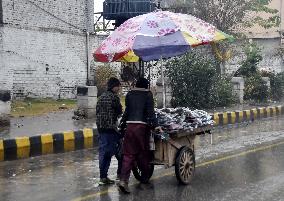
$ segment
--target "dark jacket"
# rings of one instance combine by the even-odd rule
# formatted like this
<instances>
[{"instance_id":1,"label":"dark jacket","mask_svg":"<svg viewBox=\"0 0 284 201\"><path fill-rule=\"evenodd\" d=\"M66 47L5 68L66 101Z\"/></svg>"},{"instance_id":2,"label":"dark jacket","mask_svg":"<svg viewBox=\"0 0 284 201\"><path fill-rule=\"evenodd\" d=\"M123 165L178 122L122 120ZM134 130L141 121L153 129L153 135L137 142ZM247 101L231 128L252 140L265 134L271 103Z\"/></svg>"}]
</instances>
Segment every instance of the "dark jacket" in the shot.
<instances>
[{"instance_id":1,"label":"dark jacket","mask_svg":"<svg viewBox=\"0 0 284 201\"><path fill-rule=\"evenodd\" d=\"M125 103L126 107L121 121L124 126L126 122L127 123L138 123L147 124L152 127L154 128L158 126L158 124L154 109L154 104L153 95L151 91L144 89L140 88L136 88L127 93Z\"/></svg>"},{"instance_id":2,"label":"dark jacket","mask_svg":"<svg viewBox=\"0 0 284 201\"><path fill-rule=\"evenodd\" d=\"M119 97L111 91L108 91L104 93L98 98L98 100L96 108L96 122L99 133L100 132L106 131L111 129L112 130L116 130L117 128L117 122L119 117L122 113L122 108Z\"/></svg>"}]
</instances>

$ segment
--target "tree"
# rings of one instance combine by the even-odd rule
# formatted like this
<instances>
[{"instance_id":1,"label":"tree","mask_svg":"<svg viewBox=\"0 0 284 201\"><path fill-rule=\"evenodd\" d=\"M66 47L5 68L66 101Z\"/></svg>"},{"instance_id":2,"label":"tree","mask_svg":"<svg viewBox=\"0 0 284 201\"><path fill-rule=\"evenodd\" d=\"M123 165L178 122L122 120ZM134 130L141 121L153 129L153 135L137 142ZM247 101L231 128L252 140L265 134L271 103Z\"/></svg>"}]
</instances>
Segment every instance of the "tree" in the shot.
<instances>
[{"instance_id":1,"label":"tree","mask_svg":"<svg viewBox=\"0 0 284 201\"><path fill-rule=\"evenodd\" d=\"M170 9L176 12L186 13L191 14L207 22L212 24L218 28L218 29L230 34L237 36L243 36L242 31L246 28L251 27L255 25L259 25L265 28L275 27L280 25L280 17L278 13L278 10L269 8L268 5L273 0L178 0L170 6ZM214 55L215 53L215 57L219 62L219 67L221 75L224 75L225 71L225 61L229 59L231 55L229 48L229 44L225 42L213 45L212 47ZM255 14L258 13L263 13L270 14L269 18L264 18Z\"/></svg>"},{"instance_id":2,"label":"tree","mask_svg":"<svg viewBox=\"0 0 284 201\"><path fill-rule=\"evenodd\" d=\"M174 12L179 12L191 14L203 20L212 24L224 32L233 34L240 31L240 29L247 27L251 27L257 24L265 28L267 28L279 26L280 22L280 17L277 9L272 9L268 7L269 3L273 0L185 0L183 1L178 1L171 6L170 9L176 11ZM263 18L259 16L255 15L255 13L260 13L263 12L272 15L267 18Z\"/></svg>"}]
</instances>

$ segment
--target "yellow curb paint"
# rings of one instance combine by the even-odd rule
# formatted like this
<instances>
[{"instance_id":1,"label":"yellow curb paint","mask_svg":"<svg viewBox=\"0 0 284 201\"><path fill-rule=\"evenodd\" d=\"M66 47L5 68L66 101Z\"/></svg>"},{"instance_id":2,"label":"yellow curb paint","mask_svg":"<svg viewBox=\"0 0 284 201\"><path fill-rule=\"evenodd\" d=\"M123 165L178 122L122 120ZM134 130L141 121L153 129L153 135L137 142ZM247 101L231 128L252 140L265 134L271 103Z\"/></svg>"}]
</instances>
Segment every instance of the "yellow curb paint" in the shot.
<instances>
[{"instance_id":1,"label":"yellow curb paint","mask_svg":"<svg viewBox=\"0 0 284 201\"><path fill-rule=\"evenodd\" d=\"M271 116L270 109L268 106L266 109L265 107L265 109L267 113L267 117L270 117Z\"/></svg>"},{"instance_id":2,"label":"yellow curb paint","mask_svg":"<svg viewBox=\"0 0 284 201\"><path fill-rule=\"evenodd\" d=\"M256 109L252 109L254 119L257 119L257 109L255 108Z\"/></svg>"},{"instance_id":3,"label":"yellow curb paint","mask_svg":"<svg viewBox=\"0 0 284 201\"><path fill-rule=\"evenodd\" d=\"M277 106L279 113L280 116L281 114L282 110L281 112L282 106Z\"/></svg>"},{"instance_id":4,"label":"yellow curb paint","mask_svg":"<svg viewBox=\"0 0 284 201\"><path fill-rule=\"evenodd\" d=\"M48 154L53 153L53 139L52 134L49 133L41 135L42 150L42 154Z\"/></svg>"},{"instance_id":5,"label":"yellow curb paint","mask_svg":"<svg viewBox=\"0 0 284 201\"><path fill-rule=\"evenodd\" d=\"M217 163L235 158L247 155L251 153L253 153L267 150L284 144L284 141L282 142L270 145L257 148L246 151L236 154L226 156L222 157L212 160L196 165L196 167L202 167L210 165L213 165ZM96 198L97 197L110 193L118 192L118 190L116 188L112 187L107 190L96 192L98 193L91 194L77 198L73 199L72 201L82 201ZM163 174L152 178L151 180L154 180L162 178L168 176L172 176L174 175L172 171L170 171L168 172ZM136 183L133 184L129 186L132 186L136 184Z\"/></svg>"},{"instance_id":6,"label":"yellow curb paint","mask_svg":"<svg viewBox=\"0 0 284 201\"><path fill-rule=\"evenodd\" d=\"M273 115L274 116L276 116L276 107L272 107Z\"/></svg>"},{"instance_id":7,"label":"yellow curb paint","mask_svg":"<svg viewBox=\"0 0 284 201\"><path fill-rule=\"evenodd\" d=\"M83 129L84 141L84 148L92 148L93 146L93 138L94 134L93 133L93 129L88 128L84 128L86 129Z\"/></svg>"},{"instance_id":8,"label":"yellow curb paint","mask_svg":"<svg viewBox=\"0 0 284 201\"><path fill-rule=\"evenodd\" d=\"M17 147L17 159L25 158L29 157L30 153L30 144L29 137L16 137L15 139Z\"/></svg>"},{"instance_id":9,"label":"yellow curb paint","mask_svg":"<svg viewBox=\"0 0 284 201\"><path fill-rule=\"evenodd\" d=\"M223 125L227 125L228 123L228 114L229 113L225 112L223 114Z\"/></svg>"},{"instance_id":10,"label":"yellow curb paint","mask_svg":"<svg viewBox=\"0 0 284 201\"><path fill-rule=\"evenodd\" d=\"M240 124L243 120L243 111L239 111L239 122Z\"/></svg>"},{"instance_id":11,"label":"yellow curb paint","mask_svg":"<svg viewBox=\"0 0 284 201\"><path fill-rule=\"evenodd\" d=\"M75 149L75 136L73 131L65 131L67 132L63 132L64 140L64 151L66 152L70 151L74 151Z\"/></svg>"},{"instance_id":12,"label":"yellow curb paint","mask_svg":"<svg viewBox=\"0 0 284 201\"><path fill-rule=\"evenodd\" d=\"M0 161L4 161L4 147L3 140L0 140Z\"/></svg>"},{"instance_id":13,"label":"yellow curb paint","mask_svg":"<svg viewBox=\"0 0 284 201\"><path fill-rule=\"evenodd\" d=\"M260 112L260 117L264 117L264 108L259 108Z\"/></svg>"},{"instance_id":14,"label":"yellow curb paint","mask_svg":"<svg viewBox=\"0 0 284 201\"><path fill-rule=\"evenodd\" d=\"M236 123L236 113L235 112L231 112L231 122L232 124Z\"/></svg>"},{"instance_id":15,"label":"yellow curb paint","mask_svg":"<svg viewBox=\"0 0 284 201\"><path fill-rule=\"evenodd\" d=\"M215 126L219 125L219 113L214 113L214 122L215 120L214 126Z\"/></svg>"}]
</instances>

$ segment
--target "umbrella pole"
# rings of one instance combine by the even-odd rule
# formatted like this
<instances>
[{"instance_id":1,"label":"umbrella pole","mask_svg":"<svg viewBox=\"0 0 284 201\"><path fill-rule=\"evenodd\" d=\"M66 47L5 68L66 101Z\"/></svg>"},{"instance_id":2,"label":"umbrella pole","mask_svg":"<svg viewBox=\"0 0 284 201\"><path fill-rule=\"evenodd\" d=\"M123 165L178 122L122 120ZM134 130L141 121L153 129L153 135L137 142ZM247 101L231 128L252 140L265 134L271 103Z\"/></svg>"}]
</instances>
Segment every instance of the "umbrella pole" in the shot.
<instances>
[{"instance_id":1,"label":"umbrella pole","mask_svg":"<svg viewBox=\"0 0 284 201\"><path fill-rule=\"evenodd\" d=\"M165 83L164 74L163 65L163 61L162 56L160 61L161 63L161 71L162 85L162 92L163 104L163 108L166 108L166 96Z\"/></svg>"},{"instance_id":2,"label":"umbrella pole","mask_svg":"<svg viewBox=\"0 0 284 201\"><path fill-rule=\"evenodd\" d=\"M149 86L149 90L151 87L151 65L153 69L153 67L149 61L149 64L147 65L148 69L148 74Z\"/></svg>"}]
</instances>

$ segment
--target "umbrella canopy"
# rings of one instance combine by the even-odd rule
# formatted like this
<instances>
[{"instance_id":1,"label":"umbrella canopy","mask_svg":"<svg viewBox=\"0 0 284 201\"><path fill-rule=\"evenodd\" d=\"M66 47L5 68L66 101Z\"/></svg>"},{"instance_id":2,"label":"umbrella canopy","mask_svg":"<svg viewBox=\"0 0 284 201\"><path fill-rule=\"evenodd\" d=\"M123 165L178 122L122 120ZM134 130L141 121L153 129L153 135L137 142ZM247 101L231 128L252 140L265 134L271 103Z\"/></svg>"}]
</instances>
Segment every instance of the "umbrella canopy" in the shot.
<instances>
[{"instance_id":1,"label":"umbrella canopy","mask_svg":"<svg viewBox=\"0 0 284 201\"><path fill-rule=\"evenodd\" d=\"M139 58L144 61L157 60L163 58L169 58L175 56L181 55L189 51L193 47L200 45L227 39L232 39L233 37L218 30L212 25L191 15L177 13L173 13L168 11L157 11L135 17L126 21L121 25L110 35L105 39L93 55L96 61L104 62L119 61L136 62Z\"/></svg>"}]
</instances>

